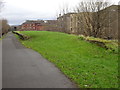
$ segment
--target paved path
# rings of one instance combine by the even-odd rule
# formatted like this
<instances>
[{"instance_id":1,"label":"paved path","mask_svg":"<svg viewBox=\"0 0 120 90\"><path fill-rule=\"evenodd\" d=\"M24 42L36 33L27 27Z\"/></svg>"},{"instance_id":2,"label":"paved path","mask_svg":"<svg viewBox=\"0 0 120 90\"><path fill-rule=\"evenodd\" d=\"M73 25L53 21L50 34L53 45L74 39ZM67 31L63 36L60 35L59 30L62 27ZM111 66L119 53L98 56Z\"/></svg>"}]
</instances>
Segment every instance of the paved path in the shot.
<instances>
[{"instance_id":1,"label":"paved path","mask_svg":"<svg viewBox=\"0 0 120 90\"><path fill-rule=\"evenodd\" d=\"M2 89L2 41L0 39L0 90Z\"/></svg>"},{"instance_id":2,"label":"paved path","mask_svg":"<svg viewBox=\"0 0 120 90\"><path fill-rule=\"evenodd\" d=\"M34 51L30 49L28 49L22 46L15 37L12 33L8 33L5 39L4 38L2 43L3 55L2 54L3 61L3 67L2 71L3 73L3 77L2 84L3 88L73 88L75 87L73 83L67 78L51 63L43 58L41 55Z\"/></svg>"}]
</instances>

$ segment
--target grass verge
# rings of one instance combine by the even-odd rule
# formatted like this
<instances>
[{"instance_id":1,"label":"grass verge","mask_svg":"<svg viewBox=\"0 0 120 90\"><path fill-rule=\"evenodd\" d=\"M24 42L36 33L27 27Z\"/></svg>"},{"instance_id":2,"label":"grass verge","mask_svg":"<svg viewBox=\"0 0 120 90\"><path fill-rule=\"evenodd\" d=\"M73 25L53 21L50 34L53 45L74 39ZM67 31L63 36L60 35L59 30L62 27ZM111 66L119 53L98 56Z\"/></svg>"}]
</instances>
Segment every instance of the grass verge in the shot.
<instances>
[{"instance_id":1,"label":"grass verge","mask_svg":"<svg viewBox=\"0 0 120 90\"><path fill-rule=\"evenodd\" d=\"M22 44L29 48L31 48L38 52L47 59L56 65L61 71L78 85L78 87L83 88L118 88L118 54L112 52L96 45L96 44L91 43L84 40L80 40L78 36L72 35L56 32L38 31L21 31L20 33L24 34L30 37L32 37L28 40L21 40Z\"/></svg>"},{"instance_id":2,"label":"grass verge","mask_svg":"<svg viewBox=\"0 0 120 90\"><path fill-rule=\"evenodd\" d=\"M1 37L0 38L1 41L6 35L7 34L4 35Z\"/></svg>"},{"instance_id":3,"label":"grass verge","mask_svg":"<svg viewBox=\"0 0 120 90\"><path fill-rule=\"evenodd\" d=\"M107 40L99 38L90 37L88 36L86 37L82 35L78 35L80 36L78 38L82 40L84 40L95 43L100 46L105 48L110 51L116 53L118 53L118 48L120 44L120 42L117 41L119 40Z\"/></svg>"}]
</instances>

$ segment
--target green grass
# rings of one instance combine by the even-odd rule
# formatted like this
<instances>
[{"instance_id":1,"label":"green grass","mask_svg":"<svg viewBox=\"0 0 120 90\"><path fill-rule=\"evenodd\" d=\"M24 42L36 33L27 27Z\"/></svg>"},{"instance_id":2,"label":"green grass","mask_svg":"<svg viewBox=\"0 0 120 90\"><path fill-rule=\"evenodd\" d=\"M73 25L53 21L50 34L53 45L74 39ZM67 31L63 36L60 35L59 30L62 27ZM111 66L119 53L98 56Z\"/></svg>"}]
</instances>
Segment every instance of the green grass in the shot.
<instances>
[{"instance_id":1,"label":"green grass","mask_svg":"<svg viewBox=\"0 0 120 90\"><path fill-rule=\"evenodd\" d=\"M79 35L79 39L85 40L88 41L94 41L103 43L108 50L114 52L114 53L118 53L118 48L119 44L118 40L107 40L99 38L90 37L88 36L86 37L82 35Z\"/></svg>"},{"instance_id":2,"label":"green grass","mask_svg":"<svg viewBox=\"0 0 120 90\"><path fill-rule=\"evenodd\" d=\"M3 37L0 37L0 40L4 39L6 35L5 33L4 35L1 36Z\"/></svg>"},{"instance_id":3,"label":"green grass","mask_svg":"<svg viewBox=\"0 0 120 90\"><path fill-rule=\"evenodd\" d=\"M3 38L3 37L4 36L0 37L0 40L4 39Z\"/></svg>"},{"instance_id":4,"label":"green grass","mask_svg":"<svg viewBox=\"0 0 120 90\"><path fill-rule=\"evenodd\" d=\"M21 33L31 37L29 40L20 41L26 46L26 47L31 48L40 53L44 57L53 63L67 76L79 86L77 87L84 88L118 88L118 54L113 53L108 50L103 49L105 48L100 47L95 44L90 43L84 40L80 40L79 37L79 36L72 35L56 32L38 31L23 31L19 33Z\"/></svg>"}]
</instances>

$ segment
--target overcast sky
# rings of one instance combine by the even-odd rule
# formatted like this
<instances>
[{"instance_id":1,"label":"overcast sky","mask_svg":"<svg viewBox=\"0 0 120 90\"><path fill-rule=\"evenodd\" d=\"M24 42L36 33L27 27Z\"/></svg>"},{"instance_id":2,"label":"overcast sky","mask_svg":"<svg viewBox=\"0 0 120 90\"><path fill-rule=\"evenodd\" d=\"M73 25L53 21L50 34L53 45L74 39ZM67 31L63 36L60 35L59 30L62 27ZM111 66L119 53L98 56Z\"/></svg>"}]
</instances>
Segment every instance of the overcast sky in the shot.
<instances>
[{"instance_id":1,"label":"overcast sky","mask_svg":"<svg viewBox=\"0 0 120 90\"><path fill-rule=\"evenodd\" d=\"M78 3L83 0L4 0L5 4L3 10L2 8L2 12L0 16L3 16L1 17L7 19L10 25L18 25L22 23L26 20L36 20L38 19L43 20L41 19L45 20L56 19L56 16L59 12L61 7L66 6L64 5L68 5L68 7L72 7L71 8L78 4ZM113 0L116 4L119 0ZM86 0L88 1L90 0Z\"/></svg>"}]
</instances>

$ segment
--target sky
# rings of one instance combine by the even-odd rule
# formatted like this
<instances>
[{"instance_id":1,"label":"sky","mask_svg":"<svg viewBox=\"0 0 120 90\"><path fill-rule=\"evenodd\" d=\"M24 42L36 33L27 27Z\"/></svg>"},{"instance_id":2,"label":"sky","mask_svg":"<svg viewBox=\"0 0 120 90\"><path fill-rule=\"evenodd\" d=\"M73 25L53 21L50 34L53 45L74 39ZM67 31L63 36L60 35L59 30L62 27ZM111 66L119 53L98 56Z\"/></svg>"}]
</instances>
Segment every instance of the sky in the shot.
<instances>
[{"instance_id":1,"label":"sky","mask_svg":"<svg viewBox=\"0 0 120 90\"><path fill-rule=\"evenodd\" d=\"M1 17L8 20L8 23L11 25L19 25L26 21L27 20L53 20L57 18L57 16L60 12L60 8L62 8L66 6L70 8L72 11L72 8L76 6L81 1L83 0L4 0L4 7L2 8L2 12L0 13L0 17ZM117 4L119 0L115 0L113 1ZM86 0L84 1L88 1L90 0Z\"/></svg>"}]
</instances>

